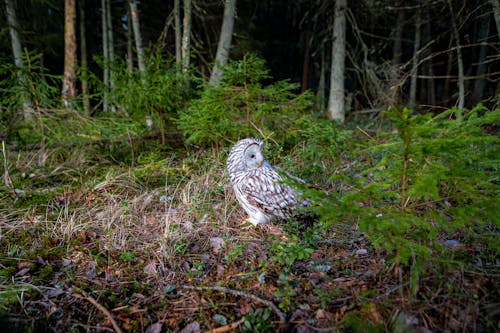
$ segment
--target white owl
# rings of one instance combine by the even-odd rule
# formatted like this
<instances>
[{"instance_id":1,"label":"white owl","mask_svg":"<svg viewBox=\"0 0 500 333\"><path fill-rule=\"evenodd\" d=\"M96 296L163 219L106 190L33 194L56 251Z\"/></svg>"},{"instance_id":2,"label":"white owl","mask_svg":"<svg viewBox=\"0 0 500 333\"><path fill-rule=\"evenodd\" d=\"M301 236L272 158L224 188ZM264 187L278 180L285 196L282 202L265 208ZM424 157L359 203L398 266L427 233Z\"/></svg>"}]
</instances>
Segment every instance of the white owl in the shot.
<instances>
[{"instance_id":1,"label":"white owl","mask_svg":"<svg viewBox=\"0 0 500 333\"><path fill-rule=\"evenodd\" d=\"M263 142L254 138L247 138L239 141L234 145L230 151L227 161L227 170L237 198L239 202L249 216L247 220L254 225L267 223L277 218L286 218L291 217L295 208L299 205L298 196L294 188L288 185L282 183L283 177L264 159L263 152Z\"/></svg>"}]
</instances>

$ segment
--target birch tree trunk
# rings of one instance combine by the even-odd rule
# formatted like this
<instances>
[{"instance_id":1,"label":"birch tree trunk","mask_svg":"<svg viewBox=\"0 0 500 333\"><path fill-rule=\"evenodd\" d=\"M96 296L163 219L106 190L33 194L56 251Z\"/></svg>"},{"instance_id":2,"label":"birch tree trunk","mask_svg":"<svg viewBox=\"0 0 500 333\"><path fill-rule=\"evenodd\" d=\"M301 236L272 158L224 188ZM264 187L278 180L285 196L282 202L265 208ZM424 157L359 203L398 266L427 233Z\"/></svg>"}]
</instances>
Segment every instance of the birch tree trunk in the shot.
<instances>
[{"instance_id":1,"label":"birch tree trunk","mask_svg":"<svg viewBox=\"0 0 500 333\"><path fill-rule=\"evenodd\" d=\"M24 64L21 43L20 36L18 30L18 24L14 4L12 0L5 0L6 8L6 14L11 38L11 42L14 61L15 65L18 69L17 74L18 80L26 87L26 79L21 69L25 66ZM20 96L23 107L23 116L24 120L32 119L32 103L30 99L26 94L22 94L24 95Z\"/></svg>"},{"instance_id":2,"label":"birch tree trunk","mask_svg":"<svg viewBox=\"0 0 500 333\"><path fill-rule=\"evenodd\" d=\"M328 109L329 118L333 120L344 122L345 118L344 99L344 80L345 58L345 40L346 20L345 16L346 6L346 0L337 0L335 4L333 36L332 51L331 74L331 78L329 98Z\"/></svg>"},{"instance_id":3,"label":"birch tree trunk","mask_svg":"<svg viewBox=\"0 0 500 333\"><path fill-rule=\"evenodd\" d=\"M417 83L419 56L419 52L421 41L421 21L420 12L418 12L416 16L415 29L414 42L414 46L412 62L412 68L410 86L410 92L409 105L411 109L415 108L416 104Z\"/></svg>"},{"instance_id":4,"label":"birch tree trunk","mask_svg":"<svg viewBox=\"0 0 500 333\"><path fill-rule=\"evenodd\" d=\"M458 71L458 83L459 95L457 103L457 108L460 110L464 108L465 97L464 74L463 62L461 49L460 38L457 25L456 23L456 19L451 0L448 0L449 9L450 9L451 18L452 22L453 34L456 44L456 48Z\"/></svg>"},{"instance_id":5,"label":"birch tree trunk","mask_svg":"<svg viewBox=\"0 0 500 333\"><path fill-rule=\"evenodd\" d=\"M181 30L180 7L180 0L174 0L174 14L175 36L175 47L176 63L178 67L179 69L182 61L181 46L182 35Z\"/></svg>"},{"instance_id":6,"label":"birch tree trunk","mask_svg":"<svg viewBox=\"0 0 500 333\"><path fill-rule=\"evenodd\" d=\"M103 82L104 86L103 93L103 111L109 111L109 46L107 28L107 6L106 4L107 0L101 0L102 18L101 16L102 22L102 36L103 58L104 65L103 72Z\"/></svg>"},{"instance_id":7,"label":"birch tree trunk","mask_svg":"<svg viewBox=\"0 0 500 333\"><path fill-rule=\"evenodd\" d=\"M87 77L88 69L88 59L86 38L85 17L85 1L79 1L79 13L80 19L79 23L80 41L80 62L82 69L84 73L81 80L81 84L83 103L83 107L85 114L88 114L90 109L90 103L88 91L88 81Z\"/></svg>"},{"instance_id":8,"label":"birch tree trunk","mask_svg":"<svg viewBox=\"0 0 500 333\"><path fill-rule=\"evenodd\" d=\"M130 0L129 2L130 6L134 36L138 61L138 66L141 73L144 73L146 68L145 63L144 55L144 51L142 45L142 38L140 30L139 18L138 13L136 0Z\"/></svg>"},{"instance_id":9,"label":"birch tree trunk","mask_svg":"<svg viewBox=\"0 0 500 333\"><path fill-rule=\"evenodd\" d=\"M191 31L191 0L184 0L184 8L183 27L182 44L181 48L182 68L183 73L187 72L190 62L190 53Z\"/></svg>"},{"instance_id":10,"label":"birch tree trunk","mask_svg":"<svg viewBox=\"0 0 500 333\"><path fill-rule=\"evenodd\" d=\"M215 86L219 85L221 78L223 74L222 67L227 63L231 46L234 23L236 8L236 0L225 0L225 6L222 26L219 39L214 66L211 75L209 82L210 85Z\"/></svg>"},{"instance_id":11,"label":"birch tree trunk","mask_svg":"<svg viewBox=\"0 0 500 333\"><path fill-rule=\"evenodd\" d=\"M71 100L76 97L76 86L75 82L76 74L75 70L77 63L76 33L75 29L76 25L76 4L75 0L65 0L65 41L64 74L62 92L65 107L70 108L71 106Z\"/></svg>"}]
</instances>

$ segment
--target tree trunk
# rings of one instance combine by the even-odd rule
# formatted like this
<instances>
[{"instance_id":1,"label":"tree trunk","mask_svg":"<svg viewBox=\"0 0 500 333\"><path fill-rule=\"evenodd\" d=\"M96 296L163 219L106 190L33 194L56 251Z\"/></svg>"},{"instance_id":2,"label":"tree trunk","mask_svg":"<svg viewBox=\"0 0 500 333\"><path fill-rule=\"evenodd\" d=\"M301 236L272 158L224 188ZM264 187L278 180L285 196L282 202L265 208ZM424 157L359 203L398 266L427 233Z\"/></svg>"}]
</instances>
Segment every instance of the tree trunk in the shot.
<instances>
[{"instance_id":1,"label":"tree trunk","mask_svg":"<svg viewBox=\"0 0 500 333\"><path fill-rule=\"evenodd\" d=\"M425 74L428 77L426 85L422 86L427 88L421 90L426 92L421 95L421 100L426 100L428 105L436 106L436 100L434 79L433 62L431 55L431 50L428 46L424 51L422 58L428 59L425 63L424 68ZM427 45L431 42L432 36L432 32L430 18L431 16L428 10L426 10L425 15L425 21L423 29L423 44Z\"/></svg>"},{"instance_id":2,"label":"tree trunk","mask_svg":"<svg viewBox=\"0 0 500 333\"><path fill-rule=\"evenodd\" d=\"M127 60L127 69L130 75L133 71L133 37L132 30L131 17L131 13L130 6L126 6L127 8Z\"/></svg>"},{"instance_id":3,"label":"tree trunk","mask_svg":"<svg viewBox=\"0 0 500 333\"><path fill-rule=\"evenodd\" d=\"M75 85L77 59L76 36L75 28L76 18L76 4L75 0L65 0L65 41L64 74L62 92L65 107L71 108L71 100L76 97L76 83Z\"/></svg>"},{"instance_id":4,"label":"tree trunk","mask_svg":"<svg viewBox=\"0 0 500 333\"><path fill-rule=\"evenodd\" d=\"M139 17L138 15L137 4L135 0L129 0L132 19L132 23L135 41L138 61L138 66L141 73L144 73L146 68L145 63L144 55L144 51L142 45L142 38L140 30Z\"/></svg>"},{"instance_id":5,"label":"tree trunk","mask_svg":"<svg viewBox=\"0 0 500 333\"><path fill-rule=\"evenodd\" d=\"M322 48L321 53L320 76L318 85L317 100L317 104L320 111L322 114L325 110L325 92L326 86L325 81L326 71L326 67L325 52Z\"/></svg>"},{"instance_id":6,"label":"tree trunk","mask_svg":"<svg viewBox=\"0 0 500 333\"><path fill-rule=\"evenodd\" d=\"M301 93L305 92L308 88L309 73L310 61L310 56L312 40L312 34L309 28L305 35L306 40L305 42L304 59L303 63L302 74Z\"/></svg>"},{"instance_id":7,"label":"tree trunk","mask_svg":"<svg viewBox=\"0 0 500 333\"><path fill-rule=\"evenodd\" d=\"M24 65L21 42L18 30L18 24L14 4L11 0L5 0L6 8L6 14L11 38L11 42L13 55L15 64L18 69L17 74L18 80L26 87L26 79L21 69L25 66ZM30 98L25 94L22 95L24 96L20 96L23 107L23 118L27 120L32 118L32 104Z\"/></svg>"},{"instance_id":8,"label":"tree trunk","mask_svg":"<svg viewBox=\"0 0 500 333\"><path fill-rule=\"evenodd\" d=\"M174 11L175 33L175 49L176 63L178 67L179 68L180 68L182 60L181 49L181 42L182 36L181 29L180 8L180 0L174 0Z\"/></svg>"},{"instance_id":9,"label":"tree trunk","mask_svg":"<svg viewBox=\"0 0 500 333\"><path fill-rule=\"evenodd\" d=\"M79 3L80 25L79 23L80 41L80 63L84 74L81 79L81 84L83 103L84 114L89 114L90 106L87 73L88 75L88 60L86 39L85 16L85 1L80 0Z\"/></svg>"},{"instance_id":10,"label":"tree trunk","mask_svg":"<svg viewBox=\"0 0 500 333\"><path fill-rule=\"evenodd\" d=\"M477 69L476 74L477 78L474 83L474 86L472 98L475 102L479 102L482 98L484 89L486 82L483 76L486 72L487 67L486 63L486 59L488 51L488 44L487 40L490 27L490 15L483 15L479 21L479 25L477 35L478 35L477 40L481 45L479 51L477 63Z\"/></svg>"},{"instance_id":11,"label":"tree trunk","mask_svg":"<svg viewBox=\"0 0 500 333\"><path fill-rule=\"evenodd\" d=\"M409 104L410 108L414 109L416 105L417 82L419 57L419 52L421 41L421 21L420 12L418 12L416 16L415 30L414 41L414 48L413 53L411 78L410 87L410 93Z\"/></svg>"},{"instance_id":12,"label":"tree trunk","mask_svg":"<svg viewBox=\"0 0 500 333\"><path fill-rule=\"evenodd\" d=\"M405 16L405 12L401 9L398 14L396 25L396 29L394 39L393 54L392 63L397 66L401 63L402 51L403 29L404 20Z\"/></svg>"},{"instance_id":13,"label":"tree trunk","mask_svg":"<svg viewBox=\"0 0 500 333\"><path fill-rule=\"evenodd\" d=\"M228 60L231 45L234 23L236 8L236 0L226 0L225 5L223 21L218 44L214 66L211 75L209 83L210 85L215 86L219 85L222 75L223 75L222 66L226 64Z\"/></svg>"},{"instance_id":14,"label":"tree trunk","mask_svg":"<svg viewBox=\"0 0 500 333\"><path fill-rule=\"evenodd\" d=\"M345 118L344 101L344 80L345 58L345 40L346 20L345 16L346 6L346 0L337 0L335 4L333 35L332 51L331 74L331 78L328 109L329 118L333 120L344 122Z\"/></svg>"},{"instance_id":15,"label":"tree trunk","mask_svg":"<svg viewBox=\"0 0 500 333\"><path fill-rule=\"evenodd\" d=\"M500 42L500 0L489 0L490 3L492 7L494 16L495 18L496 26L499 39Z\"/></svg>"},{"instance_id":16,"label":"tree trunk","mask_svg":"<svg viewBox=\"0 0 500 333\"><path fill-rule=\"evenodd\" d=\"M456 19L451 0L448 0L448 3L450 11L452 24L453 34L456 44L456 48L458 71L458 83L459 95L457 103L457 108L460 110L464 108L465 98L464 74L463 62L462 57L460 39L457 25L456 24Z\"/></svg>"},{"instance_id":17,"label":"tree trunk","mask_svg":"<svg viewBox=\"0 0 500 333\"><path fill-rule=\"evenodd\" d=\"M191 0L184 0L184 9L183 26L182 45L181 49L182 67L182 71L184 74L188 70L190 62L190 53L191 31Z\"/></svg>"},{"instance_id":18,"label":"tree trunk","mask_svg":"<svg viewBox=\"0 0 500 333\"><path fill-rule=\"evenodd\" d=\"M106 4L107 0L101 0L102 18L101 16L102 22L102 36L103 58L103 82L104 86L103 91L103 111L109 111L109 46L107 28L107 6Z\"/></svg>"}]
</instances>

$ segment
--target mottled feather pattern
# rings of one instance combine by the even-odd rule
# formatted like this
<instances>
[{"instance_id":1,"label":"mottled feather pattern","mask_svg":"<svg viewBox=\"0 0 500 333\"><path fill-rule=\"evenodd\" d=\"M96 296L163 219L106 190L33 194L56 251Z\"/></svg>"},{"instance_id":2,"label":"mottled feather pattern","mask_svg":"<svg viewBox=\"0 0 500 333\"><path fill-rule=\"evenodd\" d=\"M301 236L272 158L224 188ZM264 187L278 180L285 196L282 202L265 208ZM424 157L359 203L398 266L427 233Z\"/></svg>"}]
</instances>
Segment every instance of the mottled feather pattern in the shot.
<instances>
[{"instance_id":1,"label":"mottled feather pattern","mask_svg":"<svg viewBox=\"0 0 500 333\"><path fill-rule=\"evenodd\" d=\"M248 221L254 224L266 223L277 218L287 218L291 216L294 209L298 204L294 188L288 185L282 184L284 178L272 167L265 160L262 153L263 145L262 141L255 139L243 139L236 143L230 151L227 162L227 168L237 199L241 205L249 215Z\"/></svg>"}]
</instances>

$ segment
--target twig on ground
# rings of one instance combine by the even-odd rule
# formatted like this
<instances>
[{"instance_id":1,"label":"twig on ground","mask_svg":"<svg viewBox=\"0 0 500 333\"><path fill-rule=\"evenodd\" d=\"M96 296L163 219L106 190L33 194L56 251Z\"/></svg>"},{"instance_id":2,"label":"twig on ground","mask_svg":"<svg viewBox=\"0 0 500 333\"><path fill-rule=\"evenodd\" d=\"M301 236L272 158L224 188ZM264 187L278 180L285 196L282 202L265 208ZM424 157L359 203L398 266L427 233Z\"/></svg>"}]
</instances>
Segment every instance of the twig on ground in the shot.
<instances>
[{"instance_id":1,"label":"twig on ground","mask_svg":"<svg viewBox=\"0 0 500 333\"><path fill-rule=\"evenodd\" d=\"M208 333L223 333L231 331L237 328L245 321L242 319L240 320L239 320L230 324L219 327L209 331L206 332Z\"/></svg>"},{"instance_id":2,"label":"twig on ground","mask_svg":"<svg viewBox=\"0 0 500 333\"><path fill-rule=\"evenodd\" d=\"M270 308L277 314L280 319L280 323L286 323L287 321L286 315L272 302L261 298L257 296L240 291L227 288L219 286L207 286L203 287L191 286L184 285L179 287L183 289L202 291L207 290L213 290L231 294L242 297L249 298L253 300L263 304Z\"/></svg>"},{"instance_id":3,"label":"twig on ground","mask_svg":"<svg viewBox=\"0 0 500 333\"><path fill-rule=\"evenodd\" d=\"M117 323L114 319L112 314L103 306L99 303L92 297L86 294L85 291L75 288L77 290L83 295L81 296L75 293L73 293L74 296L78 298L83 298L89 302L93 305L109 319L115 331L115 332L119 333L123 333L123 332Z\"/></svg>"}]
</instances>

